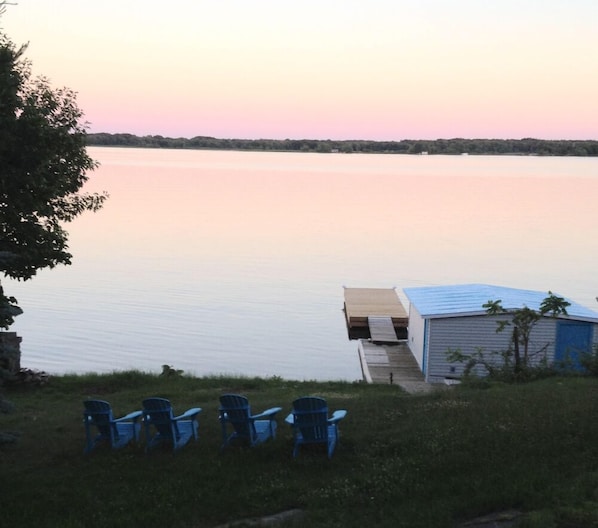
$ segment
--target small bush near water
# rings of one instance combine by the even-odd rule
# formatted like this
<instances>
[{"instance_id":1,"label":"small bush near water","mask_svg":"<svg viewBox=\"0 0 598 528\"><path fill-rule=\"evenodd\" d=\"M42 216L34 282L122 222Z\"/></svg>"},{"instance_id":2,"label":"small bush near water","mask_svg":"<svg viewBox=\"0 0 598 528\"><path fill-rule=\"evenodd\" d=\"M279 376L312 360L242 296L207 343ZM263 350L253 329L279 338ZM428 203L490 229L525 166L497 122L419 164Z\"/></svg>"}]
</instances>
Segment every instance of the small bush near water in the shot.
<instances>
[{"instance_id":1,"label":"small bush near water","mask_svg":"<svg viewBox=\"0 0 598 528\"><path fill-rule=\"evenodd\" d=\"M0 526L17 527L215 527L241 519L266 516L294 509L304 510L304 516L293 525L316 527L453 527L482 515L507 510L522 511L521 527L598 527L598 380L594 378L552 378L519 385L489 384L485 390L459 386L423 395L409 395L392 385L223 377L156 376L139 372L120 372L115 374L55 377L44 387L14 387L7 395L16 407L12 414L0 416L0 430L20 431L19 441L1 448ZM171 400L177 412L200 405L200 440L174 455L168 450L144 454L143 443L114 452L102 449L84 457L83 400L90 397L108 400L118 416L140 408L143 397L160 396ZM340 423L341 440L332 461L319 452L303 452L293 460L291 434L284 420L294 398L306 395L320 395L328 400L330 409L348 409L348 416ZM272 406L282 406L277 439L255 448L232 448L220 454L221 435L217 415L219 394L236 391L247 396L256 412Z\"/></svg>"}]
</instances>

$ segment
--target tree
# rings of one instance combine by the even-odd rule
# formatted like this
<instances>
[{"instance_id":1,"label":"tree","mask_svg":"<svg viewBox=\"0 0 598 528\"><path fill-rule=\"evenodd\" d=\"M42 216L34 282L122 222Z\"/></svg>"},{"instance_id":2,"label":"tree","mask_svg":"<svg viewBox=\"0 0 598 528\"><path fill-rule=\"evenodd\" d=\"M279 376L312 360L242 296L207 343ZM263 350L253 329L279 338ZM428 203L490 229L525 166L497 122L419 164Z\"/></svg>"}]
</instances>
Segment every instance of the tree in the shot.
<instances>
[{"instance_id":1,"label":"tree","mask_svg":"<svg viewBox=\"0 0 598 528\"><path fill-rule=\"evenodd\" d=\"M76 94L67 88L53 89L46 77L32 78L29 62L23 58L27 46L16 47L0 28L0 274L18 280L30 280L40 268L52 268L59 264L70 264L72 256L68 250L68 234L62 226L86 210L97 211L107 197L105 193L84 194L79 192L96 164L87 154L85 125L82 121L82 113L76 103ZM0 282L0 329L7 329L22 311L14 297L6 296ZM14 357L21 353L2 339L0 343L0 382L13 374ZM0 396L0 412L9 412L13 406ZM0 433L0 444L14 441L16 437L12 434ZM0 16L4 13L7 3L0 0Z\"/></svg>"},{"instance_id":2,"label":"tree","mask_svg":"<svg viewBox=\"0 0 598 528\"><path fill-rule=\"evenodd\" d=\"M30 280L40 268L52 268L59 264L70 265L72 256L68 250L68 234L61 225L70 221L86 210L97 211L108 195L78 193L97 164L86 153L85 125L81 120L83 115L76 103L76 93L67 88L53 89L46 77L32 78L29 61L22 59L27 46L17 47L0 31L0 272L5 276L19 280ZM8 297L0 289L0 328L8 328L19 311L14 298Z\"/></svg>"},{"instance_id":3,"label":"tree","mask_svg":"<svg viewBox=\"0 0 598 528\"><path fill-rule=\"evenodd\" d=\"M547 296L541 302L538 311L525 306L514 309L504 309L501 300L490 300L482 306L488 315L495 316L507 316L507 319L497 319L497 334L511 328L508 349L497 352L487 352L480 348L471 354L465 354L458 350L449 349L447 355L448 361L465 363L464 375L468 375L478 366L483 367L491 378L499 378L505 380L518 380L529 379L534 370L530 365L530 358L533 354L530 350L530 340L532 331L536 323L546 316L555 317L562 315L567 315L567 307L571 304L563 298L556 295L549 291Z\"/></svg>"},{"instance_id":4,"label":"tree","mask_svg":"<svg viewBox=\"0 0 598 528\"><path fill-rule=\"evenodd\" d=\"M563 298L555 295L550 290L547 297L543 299L538 311L531 309L526 306L512 310L507 310L502 307L500 300L496 301L491 300L487 303L483 305L489 315L510 314L511 320L505 319L497 321L497 332L502 332L508 327L512 327L512 331L510 341L514 362L514 369L515 373L520 372L529 365L529 352L530 336L534 326L543 317L549 315L553 317L560 315L567 315L567 306L571 305Z\"/></svg>"}]
</instances>

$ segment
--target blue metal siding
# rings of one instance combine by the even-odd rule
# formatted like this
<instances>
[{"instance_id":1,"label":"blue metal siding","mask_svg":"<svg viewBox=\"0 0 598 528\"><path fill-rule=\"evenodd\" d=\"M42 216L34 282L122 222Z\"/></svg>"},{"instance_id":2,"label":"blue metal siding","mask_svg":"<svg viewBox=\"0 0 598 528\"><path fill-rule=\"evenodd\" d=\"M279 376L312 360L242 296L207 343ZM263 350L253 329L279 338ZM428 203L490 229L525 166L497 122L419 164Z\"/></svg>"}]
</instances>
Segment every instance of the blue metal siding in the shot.
<instances>
[{"instance_id":1,"label":"blue metal siding","mask_svg":"<svg viewBox=\"0 0 598 528\"><path fill-rule=\"evenodd\" d=\"M429 331L429 320L424 320L423 347L422 370L422 372L427 380L428 351Z\"/></svg>"},{"instance_id":2,"label":"blue metal siding","mask_svg":"<svg viewBox=\"0 0 598 528\"><path fill-rule=\"evenodd\" d=\"M580 356L585 353L591 353L592 349L594 328L590 323L576 321L560 320L557 326L557 341L555 355L555 361L570 362L570 366L576 369L581 369Z\"/></svg>"}]
</instances>

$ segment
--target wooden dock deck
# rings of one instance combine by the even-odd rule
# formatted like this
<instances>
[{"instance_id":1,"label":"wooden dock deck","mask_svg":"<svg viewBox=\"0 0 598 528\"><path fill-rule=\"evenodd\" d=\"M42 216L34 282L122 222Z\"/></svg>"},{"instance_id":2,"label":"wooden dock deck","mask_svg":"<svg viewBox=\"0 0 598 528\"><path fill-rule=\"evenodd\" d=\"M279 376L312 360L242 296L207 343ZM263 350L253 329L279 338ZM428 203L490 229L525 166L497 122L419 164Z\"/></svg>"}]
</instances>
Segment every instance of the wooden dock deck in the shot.
<instances>
[{"instance_id":1,"label":"wooden dock deck","mask_svg":"<svg viewBox=\"0 0 598 528\"><path fill-rule=\"evenodd\" d=\"M358 348L359 356L364 380L368 383L376 383L395 384L410 392L421 392L430 390L431 386L425 382L424 376L419 367L406 342L402 342L395 345L384 345L376 344L364 339L360 339Z\"/></svg>"},{"instance_id":2,"label":"wooden dock deck","mask_svg":"<svg viewBox=\"0 0 598 528\"><path fill-rule=\"evenodd\" d=\"M408 315L399 298L394 288L344 288L344 308L349 337L353 339L371 337L372 327L380 328L381 332L377 341L382 343L386 339L392 339L386 342L395 342L400 338L406 338L406 331L408 324ZM387 331L390 327L394 328L394 337Z\"/></svg>"}]
</instances>

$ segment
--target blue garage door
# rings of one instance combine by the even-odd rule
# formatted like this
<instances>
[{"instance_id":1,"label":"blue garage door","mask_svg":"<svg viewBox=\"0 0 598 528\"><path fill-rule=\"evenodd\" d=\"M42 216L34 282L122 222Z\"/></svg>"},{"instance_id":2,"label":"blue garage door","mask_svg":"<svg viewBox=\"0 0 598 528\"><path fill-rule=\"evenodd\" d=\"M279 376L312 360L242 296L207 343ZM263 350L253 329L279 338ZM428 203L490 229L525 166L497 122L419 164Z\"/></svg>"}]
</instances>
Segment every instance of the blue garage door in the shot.
<instances>
[{"instance_id":1,"label":"blue garage door","mask_svg":"<svg viewBox=\"0 0 598 528\"><path fill-rule=\"evenodd\" d=\"M559 321L557 325L557 336L555 354L555 362L564 362L577 370L581 368L580 361L581 354L591 352L593 332L593 324L575 321Z\"/></svg>"}]
</instances>

